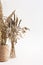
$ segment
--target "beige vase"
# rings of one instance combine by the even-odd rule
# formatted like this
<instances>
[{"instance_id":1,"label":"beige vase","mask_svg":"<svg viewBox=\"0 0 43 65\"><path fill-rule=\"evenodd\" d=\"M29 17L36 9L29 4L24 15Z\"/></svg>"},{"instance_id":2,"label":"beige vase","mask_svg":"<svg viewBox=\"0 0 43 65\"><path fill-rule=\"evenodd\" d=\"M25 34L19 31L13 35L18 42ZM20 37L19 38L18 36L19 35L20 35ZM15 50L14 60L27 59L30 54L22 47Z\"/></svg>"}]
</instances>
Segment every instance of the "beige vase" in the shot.
<instances>
[{"instance_id":1,"label":"beige vase","mask_svg":"<svg viewBox=\"0 0 43 65\"><path fill-rule=\"evenodd\" d=\"M4 62L8 60L10 57L10 53L9 46L7 45L0 45L0 62Z\"/></svg>"}]
</instances>

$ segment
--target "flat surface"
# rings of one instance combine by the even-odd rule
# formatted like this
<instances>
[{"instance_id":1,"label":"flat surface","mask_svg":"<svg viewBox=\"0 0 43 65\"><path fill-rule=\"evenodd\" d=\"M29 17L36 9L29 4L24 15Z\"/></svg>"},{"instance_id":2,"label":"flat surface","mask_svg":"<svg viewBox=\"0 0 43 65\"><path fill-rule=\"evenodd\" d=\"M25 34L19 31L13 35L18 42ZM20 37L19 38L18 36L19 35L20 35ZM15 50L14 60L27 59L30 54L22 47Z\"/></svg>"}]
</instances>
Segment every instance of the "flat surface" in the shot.
<instances>
[{"instance_id":1,"label":"flat surface","mask_svg":"<svg viewBox=\"0 0 43 65\"><path fill-rule=\"evenodd\" d=\"M28 32L24 38L25 39L20 39L22 40L18 41L18 45L17 43L15 47L16 53L16 58L14 59L9 59L9 61L2 63L0 61L0 65L9 65L7 64L12 65L43 65L43 0L2 0L3 8L3 13L6 17L7 16L15 9L16 9L16 15L20 17L18 18L24 19L22 21L22 25L25 26L31 27L29 28L31 29L30 32Z\"/></svg>"}]
</instances>

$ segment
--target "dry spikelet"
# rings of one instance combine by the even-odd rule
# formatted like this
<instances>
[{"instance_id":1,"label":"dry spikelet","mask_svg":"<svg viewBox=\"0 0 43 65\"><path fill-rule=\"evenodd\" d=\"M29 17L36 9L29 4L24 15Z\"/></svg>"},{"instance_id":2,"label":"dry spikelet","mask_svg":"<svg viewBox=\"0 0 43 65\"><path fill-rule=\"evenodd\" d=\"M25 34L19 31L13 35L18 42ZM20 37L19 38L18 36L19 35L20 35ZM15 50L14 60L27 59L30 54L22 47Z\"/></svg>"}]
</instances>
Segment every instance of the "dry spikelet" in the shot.
<instances>
[{"instance_id":1,"label":"dry spikelet","mask_svg":"<svg viewBox=\"0 0 43 65\"><path fill-rule=\"evenodd\" d=\"M19 27L22 20L20 19L18 26Z\"/></svg>"},{"instance_id":2,"label":"dry spikelet","mask_svg":"<svg viewBox=\"0 0 43 65\"><path fill-rule=\"evenodd\" d=\"M18 17L16 17L16 21L15 24L17 27L18 21Z\"/></svg>"},{"instance_id":3,"label":"dry spikelet","mask_svg":"<svg viewBox=\"0 0 43 65\"><path fill-rule=\"evenodd\" d=\"M14 23L15 21L15 12L14 14Z\"/></svg>"},{"instance_id":4,"label":"dry spikelet","mask_svg":"<svg viewBox=\"0 0 43 65\"><path fill-rule=\"evenodd\" d=\"M7 20L10 19L15 12L15 9L7 18Z\"/></svg>"}]
</instances>

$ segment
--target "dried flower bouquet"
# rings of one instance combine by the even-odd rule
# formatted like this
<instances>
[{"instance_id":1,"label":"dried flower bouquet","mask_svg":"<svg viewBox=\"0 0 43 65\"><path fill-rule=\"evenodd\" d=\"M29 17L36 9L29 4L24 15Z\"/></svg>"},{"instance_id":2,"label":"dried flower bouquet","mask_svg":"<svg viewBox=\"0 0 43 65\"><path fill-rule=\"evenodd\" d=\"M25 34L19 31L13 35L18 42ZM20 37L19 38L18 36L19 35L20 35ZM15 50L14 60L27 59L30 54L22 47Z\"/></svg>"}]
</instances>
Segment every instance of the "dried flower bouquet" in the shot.
<instances>
[{"instance_id":1,"label":"dried flower bouquet","mask_svg":"<svg viewBox=\"0 0 43 65\"><path fill-rule=\"evenodd\" d=\"M15 57L15 51L14 46L17 42L17 39L20 37L22 37L22 34L26 33L27 30L31 30L29 28L25 27L22 28L20 25L22 20L20 18L20 21L16 15L15 16L15 11L12 12L9 16L5 18L5 16L3 19L2 7L1 0L0 3L0 45L4 45L5 47L6 43L6 41L8 37L11 41L11 57ZM7 60L4 58L7 58L3 56L3 59ZM0 54L1 60L2 61L3 61L1 56ZM5 49L3 46L4 50L5 50L6 46ZM13 19L12 17L13 15ZM1 50L1 46L0 48ZM3 49L2 48L2 50L3 50ZM5 52L5 53L6 53L7 52Z\"/></svg>"},{"instance_id":2,"label":"dried flower bouquet","mask_svg":"<svg viewBox=\"0 0 43 65\"><path fill-rule=\"evenodd\" d=\"M17 39L20 37L22 37L22 34L26 33L27 30L31 30L29 28L25 27L22 28L21 26L20 28L21 20L22 22L21 18L19 22L17 15L16 17L15 12L14 10L9 17L5 20L5 24L7 29L6 28L7 32L6 33L8 38L11 40L12 47L11 52L11 56L14 57L15 55L14 48L14 44L18 43L17 42ZM13 18L12 20L12 16L14 16Z\"/></svg>"}]
</instances>

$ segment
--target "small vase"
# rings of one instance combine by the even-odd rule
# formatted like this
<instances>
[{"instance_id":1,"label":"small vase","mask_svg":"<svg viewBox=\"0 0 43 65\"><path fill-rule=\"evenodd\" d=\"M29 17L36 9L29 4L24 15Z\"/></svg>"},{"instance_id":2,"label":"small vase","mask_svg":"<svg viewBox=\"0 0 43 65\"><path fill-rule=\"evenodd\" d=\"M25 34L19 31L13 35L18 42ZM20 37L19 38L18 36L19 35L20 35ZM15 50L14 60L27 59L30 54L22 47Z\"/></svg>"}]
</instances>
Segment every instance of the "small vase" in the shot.
<instances>
[{"instance_id":1,"label":"small vase","mask_svg":"<svg viewBox=\"0 0 43 65\"><path fill-rule=\"evenodd\" d=\"M10 57L10 53L9 46L7 45L0 45L0 62L4 62L8 60Z\"/></svg>"},{"instance_id":2,"label":"small vase","mask_svg":"<svg viewBox=\"0 0 43 65\"><path fill-rule=\"evenodd\" d=\"M15 48L14 45L15 47L14 42L12 42L11 45L11 50L10 57L12 58L16 58Z\"/></svg>"}]
</instances>

